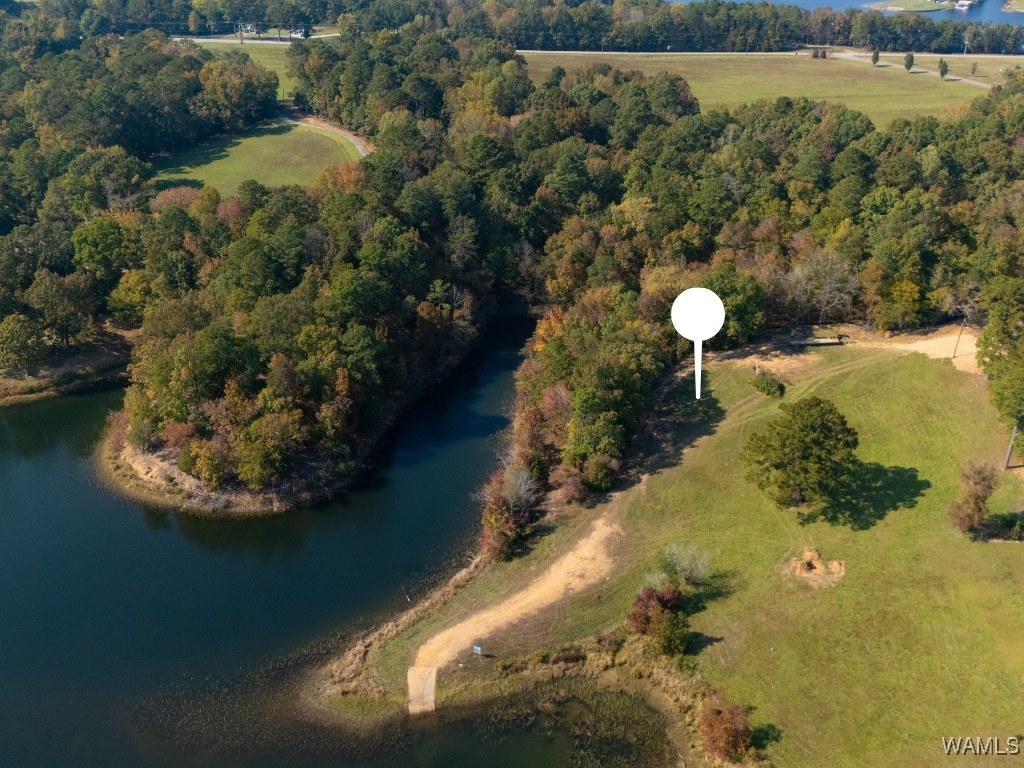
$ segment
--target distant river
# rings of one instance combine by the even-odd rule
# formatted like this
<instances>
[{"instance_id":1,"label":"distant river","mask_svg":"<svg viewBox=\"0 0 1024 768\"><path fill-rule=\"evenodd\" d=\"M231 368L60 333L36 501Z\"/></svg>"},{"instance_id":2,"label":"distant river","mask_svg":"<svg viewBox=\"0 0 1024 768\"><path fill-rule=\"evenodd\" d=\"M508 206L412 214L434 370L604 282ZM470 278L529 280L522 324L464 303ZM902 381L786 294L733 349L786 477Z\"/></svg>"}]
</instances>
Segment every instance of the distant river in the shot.
<instances>
[{"instance_id":1,"label":"distant river","mask_svg":"<svg viewBox=\"0 0 1024 768\"><path fill-rule=\"evenodd\" d=\"M413 599L444 573L466 563L479 513L470 495L493 469L497 435L506 425L514 372L530 323L505 321L442 389L424 398L400 427L388 461L365 489L335 504L265 520L216 522L143 509L108 492L95 482L90 459L108 411L119 406L118 392L68 397L0 410L0 766L22 768L84 768L245 765L258 767L364 765L345 753L344 744L294 725L273 731L257 699L272 689L289 665L336 647L331 637L406 606L405 589ZM427 732L404 750L372 765L421 766L521 765L524 754L534 766L561 765L566 740L529 732L498 748L454 727Z\"/></svg>"}]
</instances>

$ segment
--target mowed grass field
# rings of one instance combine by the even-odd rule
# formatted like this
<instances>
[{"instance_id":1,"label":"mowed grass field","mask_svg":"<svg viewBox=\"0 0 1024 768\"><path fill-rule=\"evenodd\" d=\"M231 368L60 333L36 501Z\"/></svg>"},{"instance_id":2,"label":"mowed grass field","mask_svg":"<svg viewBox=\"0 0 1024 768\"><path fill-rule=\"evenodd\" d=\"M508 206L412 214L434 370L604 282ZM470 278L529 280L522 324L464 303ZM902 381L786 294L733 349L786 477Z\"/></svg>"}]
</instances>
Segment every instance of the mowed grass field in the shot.
<instances>
[{"instance_id":1,"label":"mowed grass field","mask_svg":"<svg viewBox=\"0 0 1024 768\"><path fill-rule=\"evenodd\" d=\"M232 50L241 50L248 54L254 62L267 69L276 72L279 78L278 95L278 100L288 100L292 97L298 82L287 73L287 53L289 49L287 45L213 43L204 43L200 45L212 52L219 54Z\"/></svg>"},{"instance_id":2,"label":"mowed grass field","mask_svg":"<svg viewBox=\"0 0 1024 768\"><path fill-rule=\"evenodd\" d=\"M936 72L939 58L944 59L949 66L948 81L963 77L994 84L1002 82L1006 73L1024 67L1024 56L995 56L951 55L921 54L915 53L915 69L923 68ZM880 54L879 68L889 66L903 71L904 61L902 55ZM976 64L975 74L971 74L972 64ZM867 54L864 61L869 61Z\"/></svg>"},{"instance_id":3,"label":"mowed grass field","mask_svg":"<svg viewBox=\"0 0 1024 768\"><path fill-rule=\"evenodd\" d=\"M623 69L633 69L648 73L667 71L685 77L704 111L716 105L733 107L764 98L805 96L812 99L842 103L869 116L877 127L884 128L892 119L942 114L951 108L961 108L985 92L981 88L958 82L944 82L935 77L909 74L900 67L871 67L869 63L838 59L814 60L806 53L788 55L745 54L727 55L575 54L545 53L523 53L528 63L531 79L541 82L556 64L570 69L598 61L603 61Z\"/></svg>"},{"instance_id":4,"label":"mowed grass field","mask_svg":"<svg viewBox=\"0 0 1024 768\"><path fill-rule=\"evenodd\" d=\"M778 412L778 404L750 387L750 365L718 360L705 366L709 394L694 402L689 378L680 379L654 425L671 447L655 454L652 475L599 506L562 516L552 532L535 540L532 553L512 563L492 566L445 607L398 636L372 658L383 678L404 696L405 668L419 644L440 629L518 590L588 531L594 516L605 513L625 530L614 550L616 569L610 579L486 641L495 666L503 659L539 648L551 649L620 625L635 593L658 569L659 555L668 544L696 544L711 556L714 590L691 616L693 664L708 681L725 689L730 699L753 707L751 720L776 765L802 768L888 766L929 768L945 761L940 737L969 734L1005 738L1024 732L1019 703L1024 700L1024 544L973 542L953 529L944 512L956 492L958 472L967 459L1000 462L1008 434L987 399L983 377L956 371L949 361L848 346L806 353L781 372L788 382L787 401L814 394L834 400L860 434L858 502L832 511L838 519L801 524L793 510L779 510L745 479L739 455L748 436ZM805 547L816 547L826 559L846 561L846 576L835 586L816 590L779 570ZM1024 506L1024 483L1005 472L991 506L1000 513ZM444 671L438 678L439 701L453 694L463 672ZM990 757L977 764L1005 764Z\"/></svg>"},{"instance_id":5,"label":"mowed grass field","mask_svg":"<svg viewBox=\"0 0 1024 768\"><path fill-rule=\"evenodd\" d=\"M180 184L207 185L216 187L223 197L233 195L240 183L248 179L255 179L270 187L295 184L311 185L324 167L360 158L352 143L327 132L289 123L277 123L243 136L219 137L156 163L158 186L165 187Z\"/></svg>"}]
</instances>

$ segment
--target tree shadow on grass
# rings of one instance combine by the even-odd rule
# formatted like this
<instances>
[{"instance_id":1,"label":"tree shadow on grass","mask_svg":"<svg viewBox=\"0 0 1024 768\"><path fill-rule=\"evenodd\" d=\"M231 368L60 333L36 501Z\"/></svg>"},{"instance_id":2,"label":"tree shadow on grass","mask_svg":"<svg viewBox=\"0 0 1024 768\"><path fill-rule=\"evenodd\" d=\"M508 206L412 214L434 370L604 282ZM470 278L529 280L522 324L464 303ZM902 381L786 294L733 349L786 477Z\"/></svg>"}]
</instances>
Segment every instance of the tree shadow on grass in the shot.
<instances>
[{"instance_id":1,"label":"tree shadow on grass","mask_svg":"<svg viewBox=\"0 0 1024 768\"><path fill-rule=\"evenodd\" d=\"M777 725L771 723L767 723L751 728L750 732L751 738L751 745L755 750L762 751L766 750L770 745L781 741L782 731Z\"/></svg>"},{"instance_id":2,"label":"tree shadow on grass","mask_svg":"<svg viewBox=\"0 0 1024 768\"><path fill-rule=\"evenodd\" d=\"M702 378L702 392L700 400L694 397L691 371L669 382L645 422L642 429L632 442L631 451L636 458L630 462L629 473L635 481L643 473L655 474L665 469L678 466L682 452L700 438L714 433L718 425L725 417L725 411L711 389L711 376L705 371Z\"/></svg>"},{"instance_id":3,"label":"tree shadow on grass","mask_svg":"<svg viewBox=\"0 0 1024 768\"><path fill-rule=\"evenodd\" d=\"M694 656L698 655L707 648L722 641L724 637L708 635L701 632L691 631L687 636L685 648L685 654L689 656Z\"/></svg>"},{"instance_id":4,"label":"tree shadow on grass","mask_svg":"<svg viewBox=\"0 0 1024 768\"><path fill-rule=\"evenodd\" d=\"M691 590L685 591L679 601L679 609L687 615L691 616L706 609L709 603L730 596L735 591L732 585L733 573L724 571L712 574L702 583L697 585Z\"/></svg>"},{"instance_id":5,"label":"tree shadow on grass","mask_svg":"<svg viewBox=\"0 0 1024 768\"><path fill-rule=\"evenodd\" d=\"M188 174L197 168L204 167L216 161L228 158L233 150L246 139L257 136L280 135L287 134L296 128L295 124L281 122L258 126L243 132L212 137L190 148L180 150L163 159L156 162L155 169L161 176L180 177ZM163 178L157 181L157 190L175 186L202 186L202 182L193 179Z\"/></svg>"},{"instance_id":6,"label":"tree shadow on grass","mask_svg":"<svg viewBox=\"0 0 1024 768\"><path fill-rule=\"evenodd\" d=\"M800 514L801 522L808 523L819 519L837 525L847 525L856 530L869 529L884 518L890 511L913 508L924 493L932 485L929 481L920 477L916 468L903 467L886 467L876 462L858 462L847 479L828 502L819 509Z\"/></svg>"}]
</instances>

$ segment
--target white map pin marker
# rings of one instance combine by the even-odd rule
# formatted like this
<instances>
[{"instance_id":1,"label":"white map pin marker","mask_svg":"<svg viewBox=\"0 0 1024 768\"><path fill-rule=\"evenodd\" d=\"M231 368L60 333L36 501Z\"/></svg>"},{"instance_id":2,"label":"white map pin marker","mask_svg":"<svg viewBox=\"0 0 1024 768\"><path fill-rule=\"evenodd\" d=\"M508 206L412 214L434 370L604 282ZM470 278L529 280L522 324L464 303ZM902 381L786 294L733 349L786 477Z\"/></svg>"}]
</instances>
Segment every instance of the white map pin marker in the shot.
<instances>
[{"instance_id":1,"label":"white map pin marker","mask_svg":"<svg viewBox=\"0 0 1024 768\"><path fill-rule=\"evenodd\" d=\"M695 359L695 397L700 400L701 388L702 342L713 337L720 331L724 323L725 315L724 305L718 295L710 290L700 287L688 289L680 294L673 303L671 311L672 324L680 335L693 342Z\"/></svg>"}]
</instances>

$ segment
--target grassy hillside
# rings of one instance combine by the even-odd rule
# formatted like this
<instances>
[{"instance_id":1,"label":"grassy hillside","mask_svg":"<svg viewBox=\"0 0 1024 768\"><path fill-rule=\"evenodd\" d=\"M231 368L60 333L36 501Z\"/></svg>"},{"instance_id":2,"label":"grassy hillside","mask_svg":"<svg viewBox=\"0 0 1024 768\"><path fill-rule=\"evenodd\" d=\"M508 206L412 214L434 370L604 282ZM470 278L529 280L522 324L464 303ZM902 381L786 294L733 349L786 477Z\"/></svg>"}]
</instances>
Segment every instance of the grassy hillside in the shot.
<instances>
[{"instance_id":1,"label":"grassy hillside","mask_svg":"<svg viewBox=\"0 0 1024 768\"><path fill-rule=\"evenodd\" d=\"M982 377L956 371L948 361L850 347L820 350L792 359L781 372L790 383L787 400L813 394L833 399L861 436L858 502L830 511L833 520L802 524L792 510L778 510L744 478L738 455L748 436L776 412L779 404L752 389L750 364L718 361L709 366L710 397L692 401L690 379L681 380L660 412L655 430L668 447L656 455L653 474L603 505L562 518L554 532L535 541L533 553L508 565L493 566L447 606L401 635L374 658L378 670L401 692L410 655L427 636L519 589L588 530L595 515L605 514L626 531L615 551L617 572L605 583L537 615L486 643L496 661L544 647L553 648L621 624L633 596L658 567L659 555L669 543L696 544L711 556L714 593L692 614L691 660L702 675L737 701L754 706L752 721L780 766L859 768L866 765L933 766L942 758L940 737L968 733L1006 737L1020 732L1019 706L1024 688L1024 544L973 542L956 532L945 518L961 466L969 458L999 461L1007 435L988 402ZM832 588L814 589L780 571L779 567L806 547L817 547L825 558L846 561L846 576ZM1023 483L1006 473L991 506L1000 512L1019 508L1024 499ZM446 697L462 672L439 676L439 697Z\"/></svg>"},{"instance_id":2,"label":"grassy hillside","mask_svg":"<svg viewBox=\"0 0 1024 768\"><path fill-rule=\"evenodd\" d=\"M648 540L695 542L709 552L730 594L694 617L694 628L706 637L699 665L706 676L738 700L755 706L754 722L779 727L782 739L770 749L787 766L935 765L941 757L940 737L965 732L1006 737L1021 731L1018 704L1024 694L1024 545L973 543L952 529L944 513L955 492L958 469L968 457L998 461L1007 436L985 399L982 380L918 355L893 359L886 354L833 350L812 370L795 376L790 398L813 394L834 399L861 435L860 457L872 467L864 487L866 503L848 511L849 522L799 524L792 512L777 510L741 477L738 449L777 407L749 389L746 370L720 371L713 390L728 414L718 429L687 453L681 466L650 480L648 497L634 508L632 518ZM847 576L834 588L815 590L777 572L777 566L806 546L816 546L825 558L846 561ZM998 509L1020 508L1021 484L1007 476L994 505Z\"/></svg>"},{"instance_id":3,"label":"grassy hillside","mask_svg":"<svg viewBox=\"0 0 1024 768\"><path fill-rule=\"evenodd\" d=\"M224 197L233 194L241 182L248 179L255 179L268 186L292 184L307 185L313 183L324 167L350 160L357 160L359 156L354 146L340 137L308 127L291 124L276 124L245 136L217 138L157 163L158 184L165 186L183 183L206 184L216 187Z\"/></svg>"},{"instance_id":4,"label":"grassy hillside","mask_svg":"<svg viewBox=\"0 0 1024 768\"><path fill-rule=\"evenodd\" d=\"M569 69L601 60L624 69L635 69L645 72L667 71L681 75L688 81L703 110L718 105L733 107L762 98L806 96L813 99L843 103L869 116L879 128L900 117L911 118L926 114L940 115L949 108L962 107L984 92L980 88L957 82L944 82L933 76L908 74L901 66L871 68L871 64L838 59L816 60L807 55L767 55L761 54L705 55L526 53L530 74L535 81L541 81L557 64Z\"/></svg>"}]
</instances>

